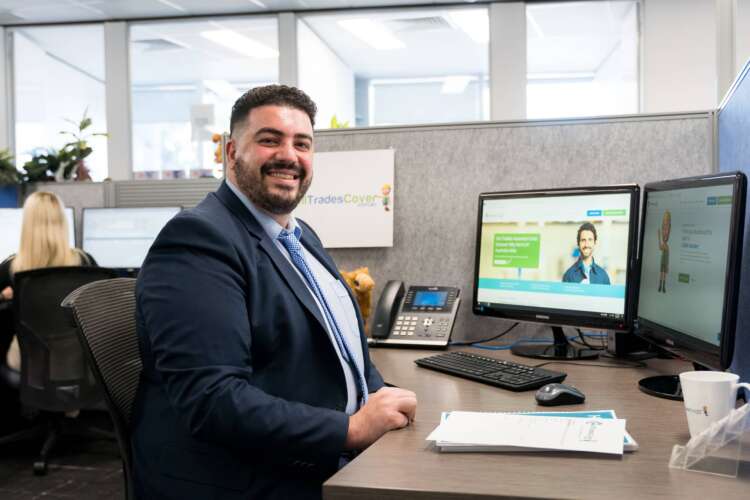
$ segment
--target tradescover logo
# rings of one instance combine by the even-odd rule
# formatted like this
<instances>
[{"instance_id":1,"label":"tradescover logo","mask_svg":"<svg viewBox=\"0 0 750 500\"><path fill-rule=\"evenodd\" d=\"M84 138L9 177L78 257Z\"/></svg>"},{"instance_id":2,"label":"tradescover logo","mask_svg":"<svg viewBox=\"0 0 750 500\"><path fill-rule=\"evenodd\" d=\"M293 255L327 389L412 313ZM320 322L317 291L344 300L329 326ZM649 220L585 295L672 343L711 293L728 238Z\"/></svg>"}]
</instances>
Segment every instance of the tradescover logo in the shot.
<instances>
[{"instance_id":1,"label":"tradescover logo","mask_svg":"<svg viewBox=\"0 0 750 500\"><path fill-rule=\"evenodd\" d=\"M381 189L381 194L354 193L338 194L331 194L323 196L307 195L301 199L300 205L316 206L329 205L348 205L358 207L373 207L382 204L385 211L390 211L390 203L392 190L391 186L386 184Z\"/></svg>"}]
</instances>

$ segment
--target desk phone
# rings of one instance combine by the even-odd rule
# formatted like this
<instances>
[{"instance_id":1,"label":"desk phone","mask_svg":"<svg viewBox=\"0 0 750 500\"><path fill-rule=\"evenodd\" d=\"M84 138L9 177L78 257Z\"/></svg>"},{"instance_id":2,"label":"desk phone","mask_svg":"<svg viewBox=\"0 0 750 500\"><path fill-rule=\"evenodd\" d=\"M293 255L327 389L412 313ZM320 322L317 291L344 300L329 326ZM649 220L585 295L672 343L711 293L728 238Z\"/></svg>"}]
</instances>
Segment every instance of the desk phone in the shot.
<instances>
[{"instance_id":1,"label":"desk phone","mask_svg":"<svg viewBox=\"0 0 750 500\"><path fill-rule=\"evenodd\" d=\"M371 338L367 340L370 345L404 346L441 348L447 348L460 301L458 288L442 286L410 286L407 291L401 281L390 281L386 284L376 307L371 328Z\"/></svg>"}]
</instances>

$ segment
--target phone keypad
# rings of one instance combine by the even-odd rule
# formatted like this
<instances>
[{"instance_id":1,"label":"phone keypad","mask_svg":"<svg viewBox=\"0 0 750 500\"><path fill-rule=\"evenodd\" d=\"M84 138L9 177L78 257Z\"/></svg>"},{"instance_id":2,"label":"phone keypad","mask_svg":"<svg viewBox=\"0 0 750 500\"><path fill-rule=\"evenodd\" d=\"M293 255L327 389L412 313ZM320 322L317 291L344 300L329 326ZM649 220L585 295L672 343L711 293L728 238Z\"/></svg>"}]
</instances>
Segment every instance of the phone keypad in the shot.
<instances>
[{"instance_id":1,"label":"phone keypad","mask_svg":"<svg viewBox=\"0 0 750 500\"><path fill-rule=\"evenodd\" d=\"M398 315L391 335L398 336L435 337L442 338L449 336L450 318L440 316L435 317L424 315L420 316L404 315Z\"/></svg>"}]
</instances>

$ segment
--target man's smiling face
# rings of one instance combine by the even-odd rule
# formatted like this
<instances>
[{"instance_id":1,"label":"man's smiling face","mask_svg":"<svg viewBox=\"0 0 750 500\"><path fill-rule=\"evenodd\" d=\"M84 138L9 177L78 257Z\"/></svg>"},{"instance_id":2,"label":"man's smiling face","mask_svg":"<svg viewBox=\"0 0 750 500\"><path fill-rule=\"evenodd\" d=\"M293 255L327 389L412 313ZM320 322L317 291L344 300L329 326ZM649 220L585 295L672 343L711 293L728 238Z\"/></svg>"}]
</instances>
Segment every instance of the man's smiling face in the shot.
<instances>
[{"instance_id":1,"label":"man's smiling face","mask_svg":"<svg viewBox=\"0 0 750 500\"><path fill-rule=\"evenodd\" d=\"M588 230L584 230L580 232L578 245L582 260L583 259L587 259L591 257L593 253L596 243L596 239L593 232Z\"/></svg>"},{"instance_id":2,"label":"man's smiling face","mask_svg":"<svg viewBox=\"0 0 750 500\"><path fill-rule=\"evenodd\" d=\"M240 129L235 131L227 148L229 165L229 179L259 207L273 214L282 215L291 213L308 190L312 180L313 131L309 116L304 111L286 106L266 105L251 110L244 125Z\"/></svg>"}]
</instances>

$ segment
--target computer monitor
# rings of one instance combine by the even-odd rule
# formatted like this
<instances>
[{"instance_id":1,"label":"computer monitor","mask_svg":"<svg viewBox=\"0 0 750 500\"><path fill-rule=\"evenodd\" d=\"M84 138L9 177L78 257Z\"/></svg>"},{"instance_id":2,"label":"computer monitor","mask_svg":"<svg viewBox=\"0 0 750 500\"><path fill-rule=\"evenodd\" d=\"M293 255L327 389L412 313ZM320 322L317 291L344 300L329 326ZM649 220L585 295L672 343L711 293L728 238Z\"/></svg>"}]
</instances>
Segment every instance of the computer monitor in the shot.
<instances>
[{"instance_id":1,"label":"computer monitor","mask_svg":"<svg viewBox=\"0 0 750 500\"><path fill-rule=\"evenodd\" d=\"M634 331L639 336L704 368L723 370L730 365L733 353L745 210L746 179L743 173L724 173L716 175L680 179L648 184L644 188L644 205L640 239L640 276L637 318ZM639 386L643 392L672 399L681 399L678 376L659 376L640 380Z\"/></svg>"},{"instance_id":2,"label":"computer monitor","mask_svg":"<svg viewBox=\"0 0 750 500\"><path fill-rule=\"evenodd\" d=\"M557 359L579 359L596 357L597 351L569 344L561 326L571 326L626 331L632 327L635 300L632 279L635 269L635 248L639 193L638 185L489 193L479 195L473 304L474 314L549 324L554 336L554 343L516 343L511 352L522 356Z\"/></svg>"},{"instance_id":3,"label":"computer monitor","mask_svg":"<svg viewBox=\"0 0 750 500\"><path fill-rule=\"evenodd\" d=\"M105 267L125 269L139 269L148 251L159 232L170 219L180 211L182 207L140 207L138 208L84 208L83 215L82 248L94 257L99 265Z\"/></svg>"},{"instance_id":4,"label":"computer monitor","mask_svg":"<svg viewBox=\"0 0 750 500\"><path fill-rule=\"evenodd\" d=\"M2 208L0 211L0 236L0 262L9 256L18 252L20 243L23 213L23 208ZM65 211L68 228L69 243L71 247L75 247L75 230L74 213L73 209L65 207Z\"/></svg>"}]
</instances>

